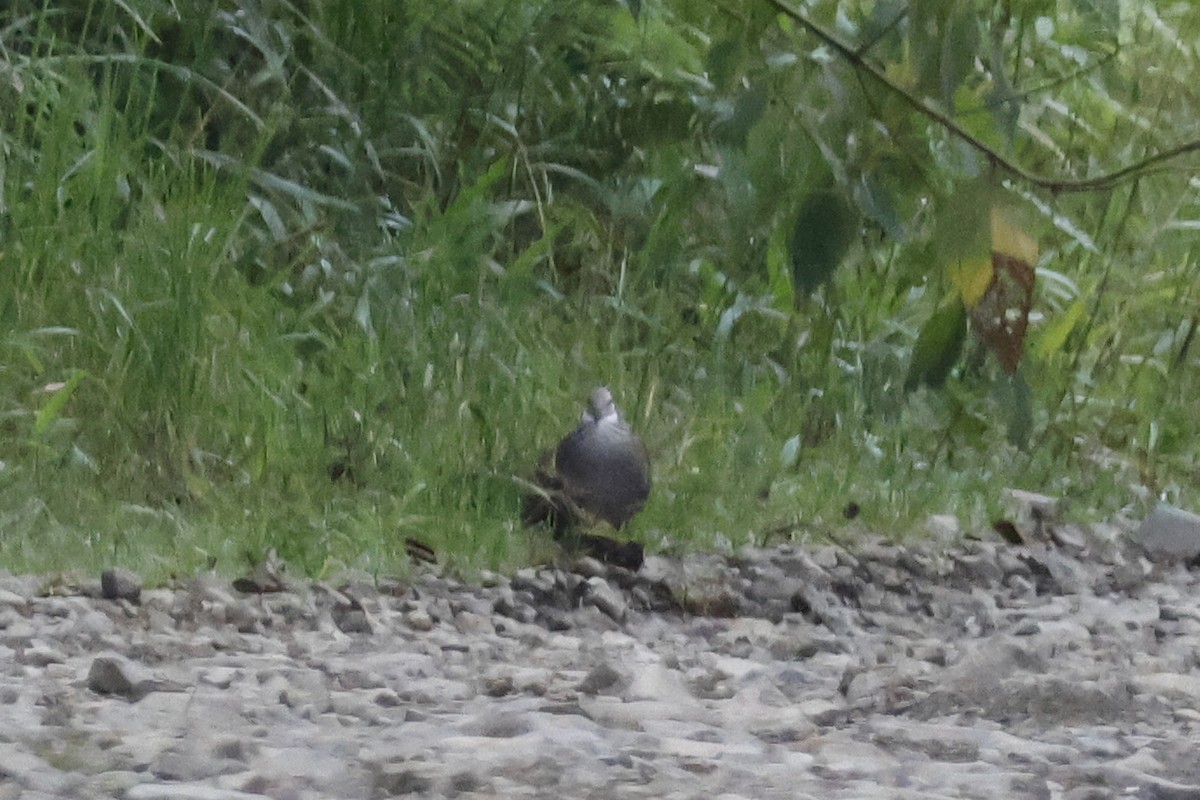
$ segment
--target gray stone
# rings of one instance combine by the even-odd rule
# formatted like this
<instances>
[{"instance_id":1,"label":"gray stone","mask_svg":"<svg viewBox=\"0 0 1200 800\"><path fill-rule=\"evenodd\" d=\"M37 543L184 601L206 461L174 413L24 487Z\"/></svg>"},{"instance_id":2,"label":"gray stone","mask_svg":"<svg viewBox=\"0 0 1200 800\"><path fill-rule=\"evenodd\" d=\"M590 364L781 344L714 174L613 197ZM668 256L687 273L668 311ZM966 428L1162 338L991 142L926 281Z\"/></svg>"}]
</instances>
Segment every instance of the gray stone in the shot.
<instances>
[{"instance_id":1,"label":"gray stone","mask_svg":"<svg viewBox=\"0 0 1200 800\"><path fill-rule=\"evenodd\" d=\"M577 687L579 692L589 695L596 695L619 684L624 679L621 674L606 662L602 662L590 670Z\"/></svg>"},{"instance_id":2,"label":"gray stone","mask_svg":"<svg viewBox=\"0 0 1200 800\"><path fill-rule=\"evenodd\" d=\"M1161 502L1145 519L1138 531L1138 537L1142 546L1151 558L1159 560L1191 560L1200 556L1200 515L1176 508Z\"/></svg>"},{"instance_id":3,"label":"gray stone","mask_svg":"<svg viewBox=\"0 0 1200 800\"><path fill-rule=\"evenodd\" d=\"M244 769L244 764L233 761L225 762L193 749L184 747L171 749L160 754L149 767L149 771L156 779L169 781L186 782L199 781L228 772L237 772Z\"/></svg>"},{"instance_id":4,"label":"gray stone","mask_svg":"<svg viewBox=\"0 0 1200 800\"><path fill-rule=\"evenodd\" d=\"M1200 800L1200 785L1192 784L1184 784L1148 776L1143 784L1139 797L1143 797L1149 800Z\"/></svg>"},{"instance_id":5,"label":"gray stone","mask_svg":"<svg viewBox=\"0 0 1200 800\"><path fill-rule=\"evenodd\" d=\"M509 674L486 677L482 681L482 692L489 697L502 697L512 694L515 690L515 682L513 676Z\"/></svg>"},{"instance_id":6,"label":"gray stone","mask_svg":"<svg viewBox=\"0 0 1200 800\"><path fill-rule=\"evenodd\" d=\"M132 787L124 795L125 800L269 800L266 795L217 788L200 784L154 784L144 783Z\"/></svg>"},{"instance_id":7,"label":"gray stone","mask_svg":"<svg viewBox=\"0 0 1200 800\"><path fill-rule=\"evenodd\" d=\"M1033 541L1045 541L1050 535L1049 529L1059 521L1061 514L1061 499L1048 495L1016 489L1006 489L1004 493L1008 510L1015 521L1026 542Z\"/></svg>"},{"instance_id":8,"label":"gray stone","mask_svg":"<svg viewBox=\"0 0 1200 800\"><path fill-rule=\"evenodd\" d=\"M376 777L373 788L372 798L382 798L413 794L422 794L428 792L433 786L432 779L409 767L402 765L388 765Z\"/></svg>"},{"instance_id":9,"label":"gray stone","mask_svg":"<svg viewBox=\"0 0 1200 800\"><path fill-rule=\"evenodd\" d=\"M584 598L585 603L594 607L619 624L624 622L628 614L628 607L622 595L602 578L594 577L587 580L588 591Z\"/></svg>"},{"instance_id":10,"label":"gray stone","mask_svg":"<svg viewBox=\"0 0 1200 800\"><path fill-rule=\"evenodd\" d=\"M50 664L62 664L69 658L63 651L37 640L33 640L17 654L16 661L21 664L44 667Z\"/></svg>"},{"instance_id":11,"label":"gray stone","mask_svg":"<svg viewBox=\"0 0 1200 800\"><path fill-rule=\"evenodd\" d=\"M128 793L132 788L149 780L148 775L130 770L111 770L93 775L88 784L87 791L88 796L97 797L129 797Z\"/></svg>"},{"instance_id":12,"label":"gray stone","mask_svg":"<svg viewBox=\"0 0 1200 800\"><path fill-rule=\"evenodd\" d=\"M337 603L331 609L331 617L336 627L345 634L369 634L374 632L365 610L358 602L352 603Z\"/></svg>"},{"instance_id":13,"label":"gray stone","mask_svg":"<svg viewBox=\"0 0 1200 800\"><path fill-rule=\"evenodd\" d=\"M134 601L139 600L142 590L142 581L138 575L129 570L121 568L114 568L103 571L101 575L101 596L106 599L113 600L120 599Z\"/></svg>"},{"instance_id":14,"label":"gray stone","mask_svg":"<svg viewBox=\"0 0 1200 800\"><path fill-rule=\"evenodd\" d=\"M118 653L109 653L93 658L87 677L88 688L100 694L118 695L134 701L139 700L154 691L182 691L182 686L173 682L164 680L142 665L128 659Z\"/></svg>"},{"instance_id":15,"label":"gray stone","mask_svg":"<svg viewBox=\"0 0 1200 800\"><path fill-rule=\"evenodd\" d=\"M1194 797L1200 778L1193 756L1200 692L1195 673L1200 622L1200 575L1179 565L1149 563L1126 525L1123 532L1081 536L1087 547L1065 546L1053 539L1020 547L989 542L870 541L859 547L790 545L648 558L639 575L588 564L589 579L557 569L530 569L513 586L497 576L481 587L422 572L409 583L356 581L353 602L341 589L296 584L281 592L237 598L220 579L199 578L186 588L143 591L140 605L79 596L45 598L22 593L28 582L1 580L0 653L0 800L59 800L64 797L235 798L514 797L794 797L803 800L914 800L935 797L1009 798ZM371 618L371 635L346 635L359 608ZM584 591L609 603L574 602ZM335 608L350 612L338 628Z\"/></svg>"},{"instance_id":16,"label":"gray stone","mask_svg":"<svg viewBox=\"0 0 1200 800\"><path fill-rule=\"evenodd\" d=\"M427 632L433 629L434 622L430 614L422 607L418 607L405 613L404 618L407 625L413 630L420 632Z\"/></svg>"}]
</instances>

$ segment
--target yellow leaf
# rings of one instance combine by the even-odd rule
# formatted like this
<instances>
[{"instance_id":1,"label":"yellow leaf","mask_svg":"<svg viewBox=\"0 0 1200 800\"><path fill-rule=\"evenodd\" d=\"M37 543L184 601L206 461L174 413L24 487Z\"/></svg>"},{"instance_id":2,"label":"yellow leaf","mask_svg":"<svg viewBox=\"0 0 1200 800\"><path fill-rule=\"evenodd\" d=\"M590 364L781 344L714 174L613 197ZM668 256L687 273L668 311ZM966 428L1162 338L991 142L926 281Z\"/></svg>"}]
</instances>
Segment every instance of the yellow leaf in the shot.
<instances>
[{"instance_id":1,"label":"yellow leaf","mask_svg":"<svg viewBox=\"0 0 1200 800\"><path fill-rule=\"evenodd\" d=\"M994 273L991 255L987 253L972 257L958 260L948 266L949 278L961 296L963 305L968 309L974 309L983 298L992 282Z\"/></svg>"},{"instance_id":2,"label":"yellow leaf","mask_svg":"<svg viewBox=\"0 0 1200 800\"><path fill-rule=\"evenodd\" d=\"M1038 260L1038 246L1033 237L1017 226L998 207L992 207L990 215L991 243L993 252L1014 258L1024 262L1032 268Z\"/></svg>"}]
</instances>

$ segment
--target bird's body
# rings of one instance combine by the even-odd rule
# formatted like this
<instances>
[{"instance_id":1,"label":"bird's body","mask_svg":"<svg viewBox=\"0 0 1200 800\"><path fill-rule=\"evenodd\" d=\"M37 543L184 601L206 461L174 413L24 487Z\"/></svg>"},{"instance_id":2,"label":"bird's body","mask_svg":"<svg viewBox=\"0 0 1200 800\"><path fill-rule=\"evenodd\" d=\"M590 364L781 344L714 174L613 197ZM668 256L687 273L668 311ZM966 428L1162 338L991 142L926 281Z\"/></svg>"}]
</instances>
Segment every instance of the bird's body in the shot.
<instances>
[{"instance_id":1,"label":"bird's body","mask_svg":"<svg viewBox=\"0 0 1200 800\"><path fill-rule=\"evenodd\" d=\"M528 524L550 520L558 536L589 521L603 520L619 530L641 510L649 496L651 486L649 457L644 445L621 416L608 389L601 387L593 391L578 427L564 438L552 452L543 457L537 473L537 483L541 491L526 498L524 517Z\"/></svg>"},{"instance_id":2,"label":"bird's body","mask_svg":"<svg viewBox=\"0 0 1200 800\"><path fill-rule=\"evenodd\" d=\"M594 391L579 426L558 445L554 457L555 471L568 498L586 512L608 522L615 528L621 528L644 506L650 491L649 458L644 446L626 422L621 418L608 389L601 387Z\"/></svg>"}]
</instances>

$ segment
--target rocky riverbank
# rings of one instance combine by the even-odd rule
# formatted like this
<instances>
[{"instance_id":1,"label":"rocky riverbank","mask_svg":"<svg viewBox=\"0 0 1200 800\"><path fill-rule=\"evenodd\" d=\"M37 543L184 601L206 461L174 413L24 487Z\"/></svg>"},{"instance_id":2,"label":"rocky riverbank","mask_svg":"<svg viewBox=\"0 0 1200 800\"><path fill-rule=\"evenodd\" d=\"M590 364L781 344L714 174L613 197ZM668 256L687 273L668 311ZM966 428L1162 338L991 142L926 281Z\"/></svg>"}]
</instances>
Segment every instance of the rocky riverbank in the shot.
<instances>
[{"instance_id":1,"label":"rocky riverbank","mask_svg":"<svg viewBox=\"0 0 1200 800\"><path fill-rule=\"evenodd\" d=\"M1055 544L1010 545L999 541L938 544L784 547L672 559L650 555L639 574L585 560L570 570L528 570L468 586L427 573L409 583L294 586L262 595L240 593L223 580L203 576L178 589L119 592L137 600L74 594L44 597L38 579L0 579L0 799L115 797L130 800L433 797L476 798L1070 798L1200 798L1200 579L1183 565L1153 565L1117 530L1078 531Z\"/></svg>"}]
</instances>

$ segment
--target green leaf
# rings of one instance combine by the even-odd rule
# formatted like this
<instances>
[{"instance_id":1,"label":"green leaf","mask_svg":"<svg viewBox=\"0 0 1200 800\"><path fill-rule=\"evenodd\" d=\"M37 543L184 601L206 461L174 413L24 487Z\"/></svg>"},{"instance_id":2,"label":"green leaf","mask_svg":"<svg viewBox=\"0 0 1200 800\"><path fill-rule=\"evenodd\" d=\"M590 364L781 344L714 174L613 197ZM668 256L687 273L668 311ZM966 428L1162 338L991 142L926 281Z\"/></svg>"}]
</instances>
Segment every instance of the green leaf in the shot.
<instances>
[{"instance_id":1,"label":"green leaf","mask_svg":"<svg viewBox=\"0 0 1200 800\"><path fill-rule=\"evenodd\" d=\"M739 92L729 118L720 121L713 126L713 133L716 138L738 148L745 148L750 131L761 118L768 105L768 97L765 84L761 81Z\"/></svg>"},{"instance_id":2,"label":"green leaf","mask_svg":"<svg viewBox=\"0 0 1200 800\"><path fill-rule=\"evenodd\" d=\"M708 50L705 57L706 71L715 85L725 87L733 83L741 74L747 49L741 37L731 36L715 42Z\"/></svg>"},{"instance_id":3,"label":"green leaf","mask_svg":"<svg viewBox=\"0 0 1200 800\"><path fill-rule=\"evenodd\" d=\"M1012 146L1016 136L1023 96L1012 84L1008 77L1005 60L1008 53L1002 42L994 42L992 46L991 59L992 86L985 96L987 107L991 114L993 124L1008 146Z\"/></svg>"},{"instance_id":4,"label":"green leaf","mask_svg":"<svg viewBox=\"0 0 1200 800\"><path fill-rule=\"evenodd\" d=\"M954 97L961 83L972 68L975 59L978 42L978 14L976 10L965 3L950 15L946 23L939 66L940 87L944 104L949 108L954 109Z\"/></svg>"},{"instance_id":5,"label":"green leaf","mask_svg":"<svg viewBox=\"0 0 1200 800\"><path fill-rule=\"evenodd\" d=\"M41 436L58 419L63 408L77 387L88 375L87 371L76 369L67 382L49 392L49 399L39 410L35 418L34 427L35 434Z\"/></svg>"},{"instance_id":6,"label":"green leaf","mask_svg":"<svg viewBox=\"0 0 1200 800\"><path fill-rule=\"evenodd\" d=\"M662 147L684 139L690 134L696 113L693 105L687 99L672 97L663 97L637 106L622 118L623 132L629 142L642 147Z\"/></svg>"},{"instance_id":7,"label":"green leaf","mask_svg":"<svg viewBox=\"0 0 1200 800\"><path fill-rule=\"evenodd\" d=\"M956 187L950 196L939 202L934 227L934 239L937 253L943 265L948 266L961 261L991 260L991 209L996 204L997 192L987 179L965 181Z\"/></svg>"},{"instance_id":8,"label":"green leaf","mask_svg":"<svg viewBox=\"0 0 1200 800\"><path fill-rule=\"evenodd\" d=\"M685 35L685 31L668 11L661 6L656 6L653 10L634 18L633 14L615 14L610 17L610 37L606 43L615 51L611 55L621 55L632 60L641 70L657 76L674 78L682 74L701 75L704 65L702 52L696 43Z\"/></svg>"},{"instance_id":9,"label":"green leaf","mask_svg":"<svg viewBox=\"0 0 1200 800\"><path fill-rule=\"evenodd\" d=\"M777 310L784 311L795 308L795 289L790 269L787 245L788 236L785 228L779 227L768 242L766 261L770 294Z\"/></svg>"},{"instance_id":10,"label":"green leaf","mask_svg":"<svg viewBox=\"0 0 1200 800\"><path fill-rule=\"evenodd\" d=\"M944 303L923 325L913 349L912 359L904 384L905 391L912 391L922 384L935 388L942 386L959 357L966 335L966 311L956 292L949 301Z\"/></svg>"},{"instance_id":11,"label":"green leaf","mask_svg":"<svg viewBox=\"0 0 1200 800\"><path fill-rule=\"evenodd\" d=\"M1077 38L1081 41L1088 41L1093 47L1099 44L1110 46L1116 46L1118 39L1121 21L1120 0L1079 0L1077 7L1080 23Z\"/></svg>"},{"instance_id":12,"label":"green leaf","mask_svg":"<svg viewBox=\"0 0 1200 800\"><path fill-rule=\"evenodd\" d=\"M898 241L905 239L905 230L897 210L894 193L878 175L864 174L855 189L855 198L859 206L867 216L882 228L890 238Z\"/></svg>"},{"instance_id":13,"label":"green leaf","mask_svg":"<svg viewBox=\"0 0 1200 800\"><path fill-rule=\"evenodd\" d=\"M790 243L790 253L797 294L806 295L828 280L848 250L859 227L858 217L840 192L833 189L821 189L810 194L803 202L797 215Z\"/></svg>"},{"instance_id":14,"label":"green leaf","mask_svg":"<svg viewBox=\"0 0 1200 800\"><path fill-rule=\"evenodd\" d=\"M1007 432L1007 439L1013 445L1021 449L1027 448L1033 425L1032 392L1020 368L1003 383L1005 389L1003 399L1007 402L1009 413Z\"/></svg>"},{"instance_id":15,"label":"green leaf","mask_svg":"<svg viewBox=\"0 0 1200 800\"><path fill-rule=\"evenodd\" d=\"M1071 333L1086 315L1086 309L1082 299L1076 299L1063 313L1057 314L1045 328L1032 349L1036 357L1040 360L1044 360L1061 351Z\"/></svg>"}]
</instances>

